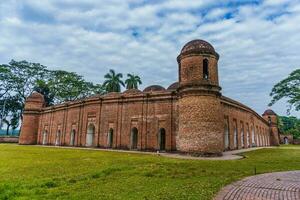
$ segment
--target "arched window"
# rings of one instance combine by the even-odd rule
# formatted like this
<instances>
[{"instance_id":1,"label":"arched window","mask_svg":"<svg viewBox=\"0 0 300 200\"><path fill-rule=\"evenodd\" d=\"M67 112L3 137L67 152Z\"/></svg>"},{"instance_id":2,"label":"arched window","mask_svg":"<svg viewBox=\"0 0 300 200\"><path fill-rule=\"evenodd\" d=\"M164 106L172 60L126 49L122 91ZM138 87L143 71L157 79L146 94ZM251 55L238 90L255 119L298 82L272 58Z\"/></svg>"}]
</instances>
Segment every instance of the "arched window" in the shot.
<instances>
[{"instance_id":1,"label":"arched window","mask_svg":"<svg viewBox=\"0 0 300 200\"><path fill-rule=\"evenodd\" d=\"M75 139L76 131L74 129L71 131L70 140L70 146L74 146L75 144Z\"/></svg>"},{"instance_id":2,"label":"arched window","mask_svg":"<svg viewBox=\"0 0 300 200\"><path fill-rule=\"evenodd\" d=\"M47 144L47 134L48 136L47 130L44 130L43 135L43 139L42 144L45 145Z\"/></svg>"},{"instance_id":3,"label":"arched window","mask_svg":"<svg viewBox=\"0 0 300 200\"><path fill-rule=\"evenodd\" d=\"M208 79L209 77L209 69L208 68L209 64L208 59L204 59L203 62L203 77L204 79Z\"/></svg>"},{"instance_id":4,"label":"arched window","mask_svg":"<svg viewBox=\"0 0 300 200\"><path fill-rule=\"evenodd\" d=\"M271 118L272 117L268 116L268 123L271 124Z\"/></svg>"},{"instance_id":5,"label":"arched window","mask_svg":"<svg viewBox=\"0 0 300 200\"><path fill-rule=\"evenodd\" d=\"M244 148L244 126L243 122L240 123L241 127L241 131L240 129L241 136L240 141L241 139L240 143L241 141L240 145L241 143L241 148Z\"/></svg>"},{"instance_id":6,"label":"arched window","mask_svg":"<svg viewBox=\"0 0 300 200\"><path fill-rule=\"evenodd\" d=\"M110 127L108 135L108 139L107 144L108 142L108 148L112 148L113 146L113 129L111 128Z\"/></svg>"},{"instance_id":7,"label":"arched window","mask_svg":"<svg viewBox=\"0 0 300 200\"><path fill-rule=\"evenodd\" d=\"M256 146L260 146L259 139L260 135L259 130L257 125L256 128Z\"/></svg>"},{"instance_id":8,"label":"arched window","mask_svg":"<svg viewBox=\"0 0 300 200\"><path fill-rule=\"evenodd\" d=\"M252 147L255 147L256 146L255 139L255 130L253 129L256 129L252 126L251 128L252 132Z\"/></svg>"},{"instance_id":9,"label":"arched window","mask_svg":"<svg viewBox=\"0 0 300 200\"><path fill-rule=\"evenodd\" d=\"M286 137L284 137L284 144L287 144L285 145L289 144L288 138Z\"/></svg>"},{"instance_id":10,"label":"arched window","mask_svg":"<svg viewBox=\"0 0 300 200\"><path fill-rule=\"evenodd\" d=\"M138 145L138 130L135 126L133 129L132 127L131 134L131 149L137 149Z\"/></svg>"},{"instance_id":11,"label":"arched window","mask_svg":"<svg viewBox=\"0 0 300 200\"><path fill-rule=\"evenodd\" d=\"M95 133L95 126L93 124L89 124L86 136L86 146L89 147L93 146L93 142Z\"/></svg>"},{"instance_id":12,"label":"arched window","mask_svg":"<svg viewBox=\"0 0 300 200\"><path fill-rule=\"evenodd\" d=\"M229 127L228 118L225 118L224 133L224 148L225 150L229 149Z\"/></svg>"},{"instance_id":13,"label":"arched window","mask_svg":"<svg viewBox=\"0 0 300 200\"><path fill-rule=\"evenodd\" d=\"M58 145L60 145L60 140L61 132L59 129L56 134L56 138L55 143L56 147Z\"/></svg>"},{"instance_id":14,"label":"arched window","mask_svg":"<svg viewBox=\"0 0 300 200\"><path fill-rule=\"evenodd\" d=\"M159 144L159 150L164 151L166 147L166 132L164 128L160 128L159 131L159 135L157 136L159 136L158 140Z\"/></svg>"},{"instance_id":15,"label":"arched window","mask_svg":"<svg viewBox=\"0 0 300 200\"><path fill-rule=\"evenodd\" d=\"M238 132L237 127L237 123L238 122L234 121L234 139L233 137L234 141L234 148L236 149L238 147L237 143L238 139L238 135L237 130Z\"/></svg>"},{"instance_id":16,"label":"arched window","mask_svg":"<svg viewBox=\"0 0 300 200\"><path fill-rule=\"evenodd\" d=\"M249 124L247 124L246 127L246 131L247 141L246 139L247 142L246 147L249 148L250 146L250 137L249 128Z\"/></svg>"}]
</instances>

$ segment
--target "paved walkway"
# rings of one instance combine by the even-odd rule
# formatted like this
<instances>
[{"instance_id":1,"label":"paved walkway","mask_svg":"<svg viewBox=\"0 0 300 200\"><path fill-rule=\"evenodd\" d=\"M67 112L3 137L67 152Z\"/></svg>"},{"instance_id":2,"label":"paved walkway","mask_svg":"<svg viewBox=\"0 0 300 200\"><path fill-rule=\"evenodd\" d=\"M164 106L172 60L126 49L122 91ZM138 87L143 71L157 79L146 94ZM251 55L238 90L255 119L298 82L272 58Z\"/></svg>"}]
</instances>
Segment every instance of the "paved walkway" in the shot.
<instances>
[{"instance_id":1,"label":"paved walkway","mask_svg":"<svg viewBox=\"0 0 300 200\"><path fill-rule=\"evenodd\" d=\"M264 174L255 176L249 177L237 182L223 188L220 193L216 196L215 200L300 200L300 171L292 171L288 172L281 172Z\"/></svg>"},{"instance_id":2,"label":"paved walkway","mask_svg":"<svg viewBox=\"0 0 300 200\"><path fill-rule=\"evenodd\" d=\"M256 147L254 148L242 149L229 151L223 152L223 156L217 157L197 157L193 156L185 155L174 153L159 153L163 156L167 157L184 159L201 160L236 160L244 158L243 156L237 155L242 153L256 150L260 149L269 148L275 148L273 147Z\"/></svg>"},{"instance_id":3,"label":"paved walkway","mask_svg":"<svg viewBox=\"0 0 300 200\"><path fill-rule=\"evenodd\" d=\"M260 147L244 149L223 152L223 156L217 157L198 157L187 155L180 154L176 153L160 152L150 152L140 151L128 150L108 149L96 148L78 147L58 146L53 146L37 145L33 145L48 148L56 148L75 149L91 150L100 151L104 151L129 153L146 154L162 156L172 158L182 159L199 160L235 160L245 158L242 156L236 154L238 154L255 150L267 148L275 148L273 147Z\"/></svg>"}]
</instances>

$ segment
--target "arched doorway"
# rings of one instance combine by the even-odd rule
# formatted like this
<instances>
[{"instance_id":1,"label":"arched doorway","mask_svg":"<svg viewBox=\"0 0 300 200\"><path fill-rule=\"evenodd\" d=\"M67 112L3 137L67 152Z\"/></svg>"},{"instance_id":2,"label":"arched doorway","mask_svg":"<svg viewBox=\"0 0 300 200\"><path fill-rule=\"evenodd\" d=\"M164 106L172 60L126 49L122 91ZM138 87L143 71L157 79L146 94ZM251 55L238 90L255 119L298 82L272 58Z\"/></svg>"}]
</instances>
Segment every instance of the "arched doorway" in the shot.
<instances>
[{"instance_id":1,"label":"arched doorway","mask_svg":"<svg viewBox=\"0 0 300 200\"><path fill-rule=\"evenodd\" d=\"M240 139L241 141L240 140L241 148L244 148L244 137L245 139L244 134L244 127L242 123L241 124L241 131L240 129L241 137Z\"/></svg>"},{"instance_id":2,"label":"arched doorway","mask_svg":"<svg viewBox=\"0 0 300 200\"><path fill-rule=\"evenodd\" d=\"M238 147L237 141L238 141L237 125L236 121L235 120L234 123L234 136L233 140L234 138L233 144L234 142L234 149L237 149Z\"/></svg>"},{"instance_id":3,"label":"arched doorway","mask_svg":"<svg viewBox=\"0 0 300 200\"><path fill-rule=\"evenodd\" d=\"M159 150L161 151L165 151L166 149L166 132L164 128L160 128L159 133L159 139L158 137L159 141L158 139L159 143Z\"/></svg>"},{"instance_id":4,"label":"arched doorway","mask_svg":"<svg viewBox=\"0 0 300 200\"><path fill-rule=\"evenodd\" d=\"M75 137L76 131L74 129L71 131L70 140L70 146L74 146L75 144Z\"/></svg>"},{"instance_id":5,"label":"arched doorway","mask_svg":"<svg viewBox=\"0 0 300 200\"><path fill-rule=\"evenodd\" d=\"M91 123L88 127L88 128L86 136L86 146L89 147L93 146L93 142L95 130L95 126L92 124Z\"/></svg>"},{"instance_id":6,"label":"arched doorway","mask_svg":"<svg viewBox=\"0 0 300 200\"><path fill-rule=\"evenodd\" d=\"M226 119L224 129L224 146L225 150L228 150L229 148L229 129L228 122Z\"/></svg>"},{"instance_id":7,"label":"arched doorway","mask_svg":"<svg viewBox=\"0 0 300 200\"><path fill-rule=\"evenodd\" d=\"M133 129L132 127L131 134L131 149L137 149L138 145L138 130L135 126Z\"/></svg>"},{"instance_id":8,"label":"arched doorway","mask_svg":"<svg viewBox=\"0 0 300 200\"><path fill-rule=\"evenodd\" d=\"M56 138L55 143L56 146L60 145L60 140L61 132L59 129L56 134Z\"/></svg>"},{"instance_id":9,"label":"arched doorway","mask_svg":"<svg viewBox=\"0 0 300 200\"><path fill-rule=\"evenodd\" d=\"M108 142L108 148L112 148L113 146L113 129L111 128L110 127L108 135L108 139L107 144Z\"/></svg>"},{"instance_id":10,"label":"arched doorway","mask_svg":"<svg viewBox=\"0 0 300 200\"><path fill-rule=\"evenodd\" d=\"M46 129L43 133L43 137L42 144L45 145L47 144L47 134L48 136L47 131Z\"/></svg>"},{"instance_id":11,"label":"arched doorway","mask_svg":"<svg viewBox=\"0 0 300 200\"><path fill-rule=\"evenodd\" d=\"M286 137L284 137L284 144L287 144L285 145L289 144L288 138Z\"/></svg>"},{"instance_id":12,"label":"arched doorway","mask_svg":"<svg viewBox=\"0 0 300 200\"><path fill-rule=\"evenodd\" d=\"M251 136L252 143L252 147L255 147L256 146L255 139L255 131L253 127L253 125L251 128L252 132L251 134L252 138Z\"/></svg>"},{"instance_id":13,"label":"arched doorway","mask_svg":"<svg viewBox=\"0 0 300 200\"><path fill-rule=\"evenodd\" d=\"M247 137L246 142L247 143L246 146L248 149L250 146L250 136L249 129L249 125L247 125L246 136Z\"/></svg>"}]
</instances>

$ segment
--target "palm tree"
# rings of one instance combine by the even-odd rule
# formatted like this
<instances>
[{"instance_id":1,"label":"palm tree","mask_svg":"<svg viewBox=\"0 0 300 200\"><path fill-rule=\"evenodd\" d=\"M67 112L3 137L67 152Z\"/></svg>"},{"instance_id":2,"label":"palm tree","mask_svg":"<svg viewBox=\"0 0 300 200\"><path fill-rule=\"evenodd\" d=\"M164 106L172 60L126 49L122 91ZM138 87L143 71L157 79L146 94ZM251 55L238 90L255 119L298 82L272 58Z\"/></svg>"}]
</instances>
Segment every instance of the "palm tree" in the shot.
<instances>
[{"instance_id":1,"label":"palm tree","mask_svg":"<svg viewBox=\"0 0 300 200\"><path fill-rule=\"evenodd\" d=\"M103 77L106 79L103 84L103 85L106 89L107 92L120 92L121 90L121 84L124 88L125 87L125 83L120 79L124 77L123 76L121 73L117 73L117 75L113 69L110 69L109 72Z\"/></svg>"},{"instance_id":2,"label":"palm tree","mask_svg":"<svg viewBox=\"0 0 300 200\"><path fill-rule=\"evenodd\" d=\"M128 89L138 89L138 85L141 84L142 84L141 78L139 76L132 74L127 74L127 78L128 77L125 81L127 90Z\"/></svg>"}]
</instances>

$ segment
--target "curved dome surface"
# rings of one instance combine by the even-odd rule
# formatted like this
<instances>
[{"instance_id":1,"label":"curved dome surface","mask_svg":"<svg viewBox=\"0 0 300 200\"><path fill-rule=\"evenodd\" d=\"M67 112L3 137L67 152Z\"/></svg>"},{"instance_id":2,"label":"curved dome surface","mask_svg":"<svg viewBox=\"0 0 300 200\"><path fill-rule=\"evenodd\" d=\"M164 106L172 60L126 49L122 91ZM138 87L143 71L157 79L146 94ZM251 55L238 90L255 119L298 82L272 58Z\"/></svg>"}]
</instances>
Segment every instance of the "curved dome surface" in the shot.
<instances>
[{"instance_id":1,"label":"curved dome surface","mask_svg":"<svg viewBox=\"0 0 300 200\"><path fill-rule=\"evenodd\" d=\"M44 101L44 96L41 94L37 92L33 92L27 99L27 101L30 100L37 100Z\"/></svg>"},{"instance_id":2,"label":"curved dome surface","mask_svg":"<svg viewBox=\"0 0 300 200\"><path fill-rule=\"evenodd\" d=\"M159 91L163 91L167 90L163 87L159 85L152 85L147 87L142 91L144 92L148 92Z\"/></svg>"},{"instance_id":3,"label":"curved dome surface","mask_svg":"<svg viewBox=\"0 0 300 200\"><path fill-rule=\"evenodd\" d=\"M141 93L143 92L137 89L127 89L127 90L122 93L125 94L130 94L137 93Z\"/></svg>"},{"instance_id":4,"label":"curved dome surface","mask_svg":"<svg viewBox=\"0 0 300 200\"><path fill-rule=\"evenodd\" d=\"M262 114L265 115L276 115L276 114L273 110L269 109L268 109Z\"/></svg>"},{"instance_id":5,"label":"curved dome surface","mask_svg":"<svg viewBox=\"0 0 300 200\"><path fill-rule=\"evenodd\" d=\"M199 39L195 39L197 40L193 40L185 44L181 51L181 54L184 54L189 53L202 51L214 53L214 54L216 53L214 48L209 42Z\"/></svg>"},{"instance_id":6,"label":"curved dome surface","mask_svg":"<svg viewBox=\"0 0 300 200\"><path fill-rule=\"evenodd\" d=\"M177 90L179 86L179 82L175 82L171 84L167 89L167 90L174 91L172 90Z\"/></svg>"}]
</instances>

